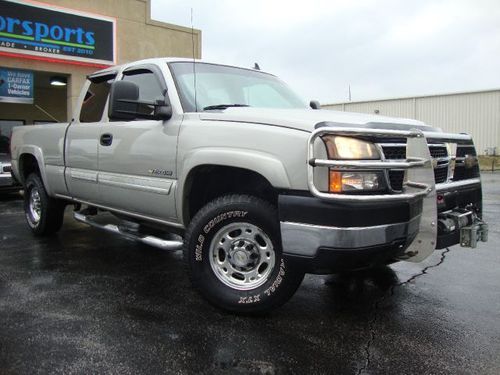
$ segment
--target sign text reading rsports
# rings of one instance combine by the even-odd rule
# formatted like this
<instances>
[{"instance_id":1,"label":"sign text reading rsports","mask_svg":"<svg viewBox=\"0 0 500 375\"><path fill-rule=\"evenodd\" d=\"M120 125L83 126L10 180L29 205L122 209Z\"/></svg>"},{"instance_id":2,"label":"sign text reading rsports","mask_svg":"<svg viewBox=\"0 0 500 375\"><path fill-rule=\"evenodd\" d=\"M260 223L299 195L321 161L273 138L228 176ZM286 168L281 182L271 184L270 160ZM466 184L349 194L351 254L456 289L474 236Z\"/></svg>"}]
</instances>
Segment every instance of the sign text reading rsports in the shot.
<instances>
[{"instance_id":1,"label":"sign text reading rsports","mask_svg":"<svg viewBox=\"0 0 500 375\"><path fill-rule=\"evenodd\" d=\"M63 27L56 24L49 24L14 18L0 16L0 33L7 34L12 34L16 36L23 36L38 42L47 42L62 41L81 45L83 47L94 46L95 43L94 32L85 30L81 27L75 28Z\"/></svg>"}]
</instances>

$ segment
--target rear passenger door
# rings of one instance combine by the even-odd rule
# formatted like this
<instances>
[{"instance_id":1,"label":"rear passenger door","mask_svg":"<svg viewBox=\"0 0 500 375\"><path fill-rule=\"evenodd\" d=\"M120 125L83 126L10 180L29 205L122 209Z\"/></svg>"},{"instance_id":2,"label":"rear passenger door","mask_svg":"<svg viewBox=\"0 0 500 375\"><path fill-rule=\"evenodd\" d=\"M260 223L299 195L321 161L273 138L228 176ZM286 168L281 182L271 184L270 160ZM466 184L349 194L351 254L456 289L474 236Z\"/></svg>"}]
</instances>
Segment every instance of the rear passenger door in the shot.
<instances>
[{"instance_id":1,"label":"rear passenger door","mask_svg":"<svg viewBox=\"0 0 500 375\"><path fill-rule=\"evenodd\" d=\"M78 118L74 119L70 125L67 132L65 148L65 179L70 195L74 198L88 202L96 202L99 196L98 185L98 144L104 111L107 102L111 84L114 80L116 76L116 72L106 73L90 76L83 94L79 101L82 105L78 114Z\"/></svg>"},{"instance_id":2,"label":"rear passenger door","mask_svg":"<svg viewBox=\"0 0 500 375\"><path fill-rule=\"evenodd\" d=\"M177 174L176 165L177 138L182 117L174 114L171 119L166 121L160 120L137 119L129 121L110 121L104 124L101 129L99 148L99 190L102 205L121 210L134 214L170 223L178 223L175 207L174 194ZM167 87L161 71L158 66L147 64L128 69L123 72L121 79L133 82L139 86L139 100L152 101L165 98ZM140 110L148 114L152 113L153 106L142 105Z\"/></svg>"}]
</instances>

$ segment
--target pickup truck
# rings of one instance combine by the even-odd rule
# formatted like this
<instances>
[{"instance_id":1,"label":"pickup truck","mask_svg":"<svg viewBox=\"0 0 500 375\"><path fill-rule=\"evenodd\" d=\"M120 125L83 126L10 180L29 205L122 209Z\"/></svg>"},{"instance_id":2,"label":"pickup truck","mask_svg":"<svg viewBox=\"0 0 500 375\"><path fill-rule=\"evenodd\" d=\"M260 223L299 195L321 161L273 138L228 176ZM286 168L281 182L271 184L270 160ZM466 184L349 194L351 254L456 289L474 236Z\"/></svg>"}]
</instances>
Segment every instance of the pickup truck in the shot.
<instances>
[{"instance_id":1,"label":"pickup truck","mask_svg":"<svg viewBox=\"0 0 500 375\"><path fill-rule=\"evenodd\" d=\"M457 244L474 248L479 241L487 241L487 224L482 221L482 191L476 152L469 134L448 134L419 121L323 110L313 101L308 105L276 76L257 70L183 59L147 59L105 69L89 75L70 123L15 127L11 147L13 175L25 185L25 220L35 235L50 235L61 229L66 205L73 205L76 220L164 250L182 251L192 284L211 304L236 313L262 313L283 304L294 294L306 273L326 274L344 272L400 261L420 262L436 250Z\"/></svg>"}]
</instances>

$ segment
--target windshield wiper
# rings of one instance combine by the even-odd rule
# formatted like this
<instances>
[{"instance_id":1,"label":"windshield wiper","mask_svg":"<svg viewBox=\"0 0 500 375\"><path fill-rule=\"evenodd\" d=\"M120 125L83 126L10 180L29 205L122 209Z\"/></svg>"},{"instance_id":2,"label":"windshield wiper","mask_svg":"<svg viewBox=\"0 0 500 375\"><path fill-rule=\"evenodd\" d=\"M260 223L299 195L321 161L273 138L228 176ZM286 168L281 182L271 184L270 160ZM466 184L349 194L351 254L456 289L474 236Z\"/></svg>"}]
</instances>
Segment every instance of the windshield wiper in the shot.
<instances>
[{"instance_id":1,"label":"windshield wiper","mask_svg":"<svg viewBox=\"0 0 500 375\"><path fill-rule=\"evenodd\" d=\"M203 110L213 110L222 109L226 109L230 107L249 107L249 105L243 104L218 104L216 105L211 105L203 108Z\"/></svg>"}]
</instances>

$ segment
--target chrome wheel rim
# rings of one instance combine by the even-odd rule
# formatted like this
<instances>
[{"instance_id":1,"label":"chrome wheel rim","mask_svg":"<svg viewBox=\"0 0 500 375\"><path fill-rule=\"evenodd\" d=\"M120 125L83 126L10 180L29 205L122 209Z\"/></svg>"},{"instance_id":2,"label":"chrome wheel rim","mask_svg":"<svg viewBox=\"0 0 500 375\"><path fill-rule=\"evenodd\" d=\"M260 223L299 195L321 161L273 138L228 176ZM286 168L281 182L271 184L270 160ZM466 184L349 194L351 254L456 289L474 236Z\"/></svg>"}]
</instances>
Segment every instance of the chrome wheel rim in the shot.
<instances>
[{"instance_id":1,"label":"chrome wheel rim","mask_svg":"<svg viewBox=\"0 0 500 375\"><path fill-rule=\"evenodd\" d=\"M36 225L40 221L42 208L41 203L40 193L36 187L33 187L30 192L29 201L29 215L32 222L32 223Z\"/></svg>"},{"instance_id":2,"label":"chrome wheel rim","mask_svg":"<svg viewBox=\"0 0 500 375\"><path fill-rule=\"evenodd\" d=\"M275 265L275 252L270 238L258 227L249 223L238 222L227 225L220 229L215 235L211 243L209 256L211 268L218 279L226 285L234 289L241 290L249 290L254 289L264 284L268 279Z\"/></svg>"}]
</instances>

